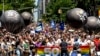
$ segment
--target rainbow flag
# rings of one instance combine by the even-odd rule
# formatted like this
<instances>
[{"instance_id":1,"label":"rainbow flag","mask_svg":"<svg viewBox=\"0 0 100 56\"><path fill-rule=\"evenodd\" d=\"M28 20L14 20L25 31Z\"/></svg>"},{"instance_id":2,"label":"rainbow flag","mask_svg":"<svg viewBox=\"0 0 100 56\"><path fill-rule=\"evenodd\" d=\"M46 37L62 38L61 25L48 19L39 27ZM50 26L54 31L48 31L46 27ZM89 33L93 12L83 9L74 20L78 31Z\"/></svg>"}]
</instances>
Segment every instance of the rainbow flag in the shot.
<instances>
[{"instance_id":1,"label":"rainbow flag","mask_svg":"<svg viewBox=\"0 0 100 56\"><path fill-rule=\"evenodd\" d=\"M88 46L80 46L81 52L82 55L89 54L90 54L90 47Z\"/></svg>"},{"instance_id":2,"label":"rainbow flag","mask_svg":"<svg viewBox=\"0 0 100 56\"><path fill-rule=\"evenodd\" d=\"M49 55L59 55L60 53L60 51L59 47L46 47L42 46L42 47L37 48L37 54L41 55L39 56L44 56L48 54Z\"/></svg>"},{"instance_id":3,"label":"rainbow flag","mask_svg":"<svg viewBox=\"0 0 100 56\"><path fill-rule=\"evenodd\" d=\"M50 47L40 46L42 47L38 47L37 50L37 54L39 54L41 56L45 56L47 54L52 55L50 56L57 54L58 56L61 52L60 48L58 47L56 47L52 46L54 47ZM82 55L86 55L89 56L90 52L90 47L88 46L80 46L81 53ZM66 47L70 54L70 50L71 52L73 50L73 46L68 46L68 48Z\"/></svg>"},{"instance_id":4,"label":"rainbow flag","mask_svg":"<svg viewBox=\"0 0 100 56\"><path fill-rule=\"evenodd\" d=\"M37 54L41 55L39 56L44 56L45 52L44 54L44 48L46 47L41 47L37 48Z\"/></svg>"}]
</instances>

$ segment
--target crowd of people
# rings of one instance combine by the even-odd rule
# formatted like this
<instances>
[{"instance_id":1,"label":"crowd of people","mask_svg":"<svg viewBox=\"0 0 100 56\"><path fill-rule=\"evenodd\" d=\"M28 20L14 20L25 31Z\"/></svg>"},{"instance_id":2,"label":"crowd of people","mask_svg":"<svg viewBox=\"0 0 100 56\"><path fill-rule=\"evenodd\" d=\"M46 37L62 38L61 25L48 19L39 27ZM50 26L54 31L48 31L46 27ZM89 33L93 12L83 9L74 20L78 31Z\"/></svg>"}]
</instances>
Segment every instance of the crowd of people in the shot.
<instances>
[{"instance_id":1,"label":"crowd of people","mask_svg":"<svg viewBox=\"0 0 100 56\"><path fill-rule=\"evenodd\" d=\"M0 32L0 56L40 56L37 53L36 47L37 48L41 46L50 46L48 47L57 46L61 46L61 48L64 44L61 44L66 42L67 43L66 47L69 46L73 46L79 44L77 45L84 46L90 46L91 54L91 56L95 53L97 52L94 52L99 50L100 49L95 47L98 45L99 46L98 44L100 36L99 33L95 35L94 34L90 35L83 30L82 28L80 29L76 29L72 28L67 25L65 25L64 30L60 30L58 24L55 29L52 29L49 24L44 24L43 30L40 32L35 32L36 25L32 23L33 24L31 24L27 27L23 29L20 33L17 34L13 34L9 32L5 29L4 28L2 29L1 27ZM64 40L65 42L63 42ZM62 47L61 49L63 49Z\"/></svg>"}]
</instances>

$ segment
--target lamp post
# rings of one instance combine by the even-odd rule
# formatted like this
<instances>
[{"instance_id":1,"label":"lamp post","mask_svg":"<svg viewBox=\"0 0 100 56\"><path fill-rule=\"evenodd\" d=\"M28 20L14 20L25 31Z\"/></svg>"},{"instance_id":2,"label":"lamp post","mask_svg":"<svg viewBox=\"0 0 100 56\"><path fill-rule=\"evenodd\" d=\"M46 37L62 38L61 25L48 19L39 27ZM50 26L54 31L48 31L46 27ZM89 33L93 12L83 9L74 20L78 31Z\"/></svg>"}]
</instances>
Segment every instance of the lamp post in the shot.
<instances>
[{"instance_id":1,"label":"lamp post","mask_svg":"<svg viewBox=\"0 0 100 56\"><path fill-rule=\"evenodd\" d=\"M66 11L70 9L71 8L62 7L61 6L59 10L58 8L58 12L60 15L61 22L62 20L61 14L63 13L63 10L67 10Z\"/></svg>"},{"instance_id":2,"label":"lamp post","mask_svg":"<svg viewBox=\"0 0 100 56\"><path fill-rule=\"evenodd\" d=\"M60 15L61 22L62 20L61 16L62 12L62 9L58 9L58 12Z\"/></svg>"}]
</instances>

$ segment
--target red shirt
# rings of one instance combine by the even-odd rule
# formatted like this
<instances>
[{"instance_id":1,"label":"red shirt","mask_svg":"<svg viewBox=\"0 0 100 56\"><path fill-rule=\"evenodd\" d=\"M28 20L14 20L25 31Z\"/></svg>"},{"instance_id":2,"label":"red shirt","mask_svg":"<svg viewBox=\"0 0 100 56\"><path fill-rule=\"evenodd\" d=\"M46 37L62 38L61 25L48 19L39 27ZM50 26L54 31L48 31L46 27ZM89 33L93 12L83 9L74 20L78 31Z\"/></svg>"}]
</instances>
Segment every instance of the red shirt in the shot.
<instances>
[{"instance_id":1,"label":"red shirt","mask_svg":"<svg viewBox=\"0 0 100 56\"><path fill-rule=\"evenodd\" d=\"M100 43L100 39L94 39L94 43L96 47L97 52L98 51L98 47Z\"/></svg>"}]
</instances>

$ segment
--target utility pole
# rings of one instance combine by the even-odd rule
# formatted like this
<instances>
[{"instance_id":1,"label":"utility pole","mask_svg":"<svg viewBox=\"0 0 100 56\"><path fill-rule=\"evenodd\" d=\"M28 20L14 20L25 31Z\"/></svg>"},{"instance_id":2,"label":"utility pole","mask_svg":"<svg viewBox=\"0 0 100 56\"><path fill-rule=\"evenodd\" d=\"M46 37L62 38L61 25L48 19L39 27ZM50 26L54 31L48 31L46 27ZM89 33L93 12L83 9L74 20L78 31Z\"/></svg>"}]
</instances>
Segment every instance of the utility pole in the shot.
<instances>
[{"instance_id":1,"label":"utility pole","mask_svg":"<svg viewBox=\"0 0 100 56\"><path fill-rule=\"evenodd\" d=\"M43 0L43 14L45 14L45 6L46 8L45 2L47 1Z\"/></svg>"},{"instance_id":2,"label":"utility pole","mask_svg":"<svg viewBox=\"0 0 100 56\"><path fill-rule=\"evenodd\" d=\"M38 6L33 9L33 10L34 22L36 22L37 24L39 17L40 13L39 15L39 6L40 0L35 0L35 4L34 2L35 6Z\"/></svg>"},{"instance_id":3,"label":"utility pole","mask_svg":"<svg viewBox=\"0 0 100 56\"><path fill-rule=\"evenodd\" d=\"M6 1L3 0L3 8L2 12L4 13L4 8L5 10L4 6L4 2Z\"/></svg>"}]
</instances>

